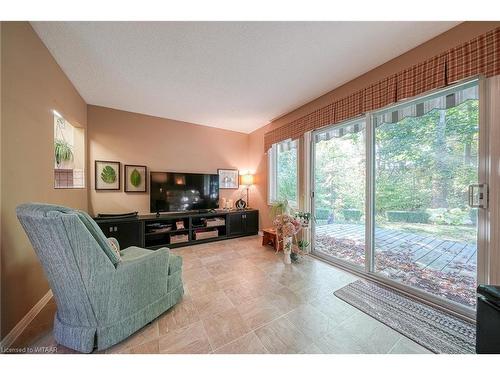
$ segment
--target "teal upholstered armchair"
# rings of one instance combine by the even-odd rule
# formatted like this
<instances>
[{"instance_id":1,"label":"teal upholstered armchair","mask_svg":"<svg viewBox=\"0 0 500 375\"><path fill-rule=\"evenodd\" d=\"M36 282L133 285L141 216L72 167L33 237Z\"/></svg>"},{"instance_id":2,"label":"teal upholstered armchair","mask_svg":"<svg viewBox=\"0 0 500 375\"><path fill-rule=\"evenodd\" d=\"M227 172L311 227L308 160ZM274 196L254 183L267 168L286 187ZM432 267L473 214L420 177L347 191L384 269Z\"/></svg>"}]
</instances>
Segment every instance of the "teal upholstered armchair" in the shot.
<instances>
[{"instance_id":1,"label":"teal upholstered armchair","mask_svg":"<svg viewBox=\"0 0 500 375\"><path fill-rule=\"evenodd\" d=\"M17 215L33 246L41 262L54 295L57 306L57 312L54 319L54 336L57 342L75 350L88 353L96 349L103 350L121 341L160 315L179 301L184 293L182 281L182 258L172 254L165 248L153 251L135 247L126 248L118 253L114 251L108 240L94 221L85 212L54 205L32 203L17 206Z\"/></svg>"}]
</instances>

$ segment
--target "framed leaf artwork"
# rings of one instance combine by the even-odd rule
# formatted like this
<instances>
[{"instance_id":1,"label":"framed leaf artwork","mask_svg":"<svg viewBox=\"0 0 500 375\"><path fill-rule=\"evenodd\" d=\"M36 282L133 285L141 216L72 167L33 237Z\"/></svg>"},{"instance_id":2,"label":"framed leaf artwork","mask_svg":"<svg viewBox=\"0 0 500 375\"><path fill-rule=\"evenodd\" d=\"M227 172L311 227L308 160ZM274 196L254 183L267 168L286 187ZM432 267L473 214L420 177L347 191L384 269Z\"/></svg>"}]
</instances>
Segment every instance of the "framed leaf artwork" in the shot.
<instances>
[{"instance_id":1,"label":"framed leaf artwork","mask_svg":"<svg viewBox=\"0 0 500 375\"><path fill-rule=\"evenodd\" d=\"M125 192L147 192L147 167L139 165L124 165L125 187Z\"/></svg>"},{"instance_id":2,"label":"framed leaf artwork","mask_svg":"<svg viewBox=\"0 0 500 375\"><path fill-rule=\"evenodd\" d=\"M121 178L120 174L121 164L120 162L112 161L103 161L95 160L95 190L112 190L116 191L121 189Z\"/></svg>"}]
</instances>

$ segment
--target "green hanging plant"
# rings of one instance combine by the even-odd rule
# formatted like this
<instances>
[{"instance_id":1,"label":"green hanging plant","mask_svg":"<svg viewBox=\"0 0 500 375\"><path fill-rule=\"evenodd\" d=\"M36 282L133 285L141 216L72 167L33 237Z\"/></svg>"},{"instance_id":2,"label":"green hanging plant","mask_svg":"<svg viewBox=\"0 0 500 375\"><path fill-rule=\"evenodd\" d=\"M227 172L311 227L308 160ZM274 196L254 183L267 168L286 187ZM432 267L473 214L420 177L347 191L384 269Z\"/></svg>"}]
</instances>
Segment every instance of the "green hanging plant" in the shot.
<instances>
[{"instance_id":1,"label":"green hanging plant","mask_svg":"<svg viewBox=\"0 0 500 375\"><path fill-rule=\"evenodd\" d=\"M57 166L59 167L63 161L72 161L74 157L72 147L69 143L64 140L59 139L55 139L54 144L54 154Z\"/></svg>"},{"instance_id":2,"label":"green hanging plant","mask_svg":"<svg viewBox=\"0 0 500 375\"><path fill-rule=\"evenodd\" d=\"M117 177L116 174L115 170L110 166L109 165L104 167L101 173L101 179L106 183L110 184L115 182Z\"/></svg>"},{"instance_id":3,"label":"green hanging plant","mask_svg":"<svg viewBox=\"0 0 500 375\"><path fill-rule=\"evenodd\" d=\"M141 176L138 170L136 169L134 169L131 174L130 177L130 182L133 186L137 188L140 185L141 181Z\"/></svg>"}]
</instances>

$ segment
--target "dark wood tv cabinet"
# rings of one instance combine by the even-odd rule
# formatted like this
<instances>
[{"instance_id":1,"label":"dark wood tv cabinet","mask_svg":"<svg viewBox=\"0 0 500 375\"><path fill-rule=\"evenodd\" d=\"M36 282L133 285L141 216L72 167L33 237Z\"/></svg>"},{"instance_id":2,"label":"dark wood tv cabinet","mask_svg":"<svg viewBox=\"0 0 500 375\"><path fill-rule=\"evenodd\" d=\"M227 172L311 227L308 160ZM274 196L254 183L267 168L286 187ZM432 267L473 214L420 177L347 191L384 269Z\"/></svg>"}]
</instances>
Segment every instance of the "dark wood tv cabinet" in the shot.
<instances>
[{"instance_id":1,"label":"dark wood tv cabinet","mask_svg":"<svg viewBox=\"0 0 500 375\"><path fill-rule=\"evenodd\" d=\"M131 246L137 246L155 250L162 247L174 248L193 245L258 234L258 210L250 209L243 210L216 210L216 212L200 213L196 212L188 213L165 213L158 216L154 214L150 215L141 215L131 218L94 218L97 223L107 237L115 237L119 242L122 249ZM219 218L218 222L212 223L213 226L207 226L207 220ZM175 226L177 222L183 222L180 227ZM174 242L176 240L184 242Z\"/></svg>"}]
</instances>

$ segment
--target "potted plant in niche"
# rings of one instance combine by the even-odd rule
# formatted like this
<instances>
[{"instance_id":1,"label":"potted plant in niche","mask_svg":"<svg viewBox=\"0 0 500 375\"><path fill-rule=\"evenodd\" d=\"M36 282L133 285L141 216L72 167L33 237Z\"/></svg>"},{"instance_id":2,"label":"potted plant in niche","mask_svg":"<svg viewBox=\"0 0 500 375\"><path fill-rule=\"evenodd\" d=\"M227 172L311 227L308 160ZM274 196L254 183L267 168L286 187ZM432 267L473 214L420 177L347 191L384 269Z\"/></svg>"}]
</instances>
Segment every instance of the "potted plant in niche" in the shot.
<instances>
[{"instance_id":1,"label":"potted plant in niche","mask_svg":"<svg viewBox=\"0 0 500 375\"><path fill-rule=\"evenodd\" d=\"M62 139L55 139L54 144L54 153L56 164L58 169L63 167L66 162L72 161L74 157L73 152L72 146L66 141Z\"/></svg>"}]
</instances>

